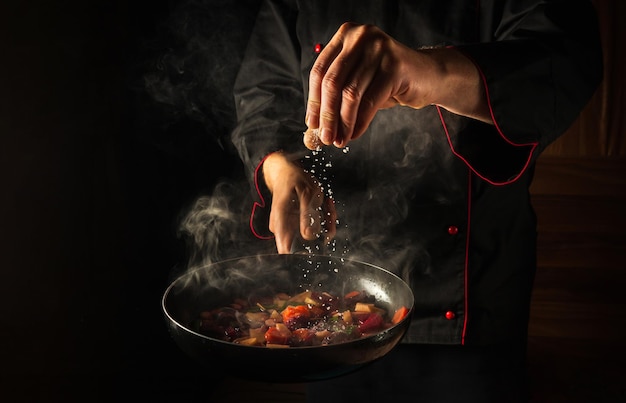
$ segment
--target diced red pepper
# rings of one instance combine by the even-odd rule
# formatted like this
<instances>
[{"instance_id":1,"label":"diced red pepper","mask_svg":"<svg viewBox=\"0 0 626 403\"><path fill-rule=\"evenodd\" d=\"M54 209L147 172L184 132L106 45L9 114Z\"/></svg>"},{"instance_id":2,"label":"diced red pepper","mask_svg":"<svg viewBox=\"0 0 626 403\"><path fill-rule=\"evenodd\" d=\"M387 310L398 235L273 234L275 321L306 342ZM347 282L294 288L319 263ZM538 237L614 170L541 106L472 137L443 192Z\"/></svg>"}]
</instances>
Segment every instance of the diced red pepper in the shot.
<instances>
[{"instance_id":1,"label":"diced red pepper","mask_svg":"<svg viewBox=\"0 0 626 403\"><path fill-rule=\"evenodd\" d=\"M290 330L294 330L302 327L306 327L311 314L307 306L303 305L299 305L297 306L287 306L281 313L283 322Z\"/></svg>"},{"instance_id":2,"label":"diced red pepper","mask_svg":"<svg viewBox=\"0 0 626 403\"><path fill-rule=\"evenodd\" d=\"M383 317L377 313L370 313L363 323L358 327L361 332L364 333L372 332L381 328L384 322Z\"/></svg>"},{"instance_id":3,"label":"diced red pepper","mask_svg":"<svg viewBox=\"0 0 626 403\"><path fill-rule=\"evenodd\" d=\"M371 314L370 312L356 311L351 311L351 315L353 319L354 320L355 320L359 323L363 323Z\"/></svg>"},{"instance_id":4,"label":"diced red pepper","mask_svg":"<svg viewBox=\"0 0 626 403\"><path fill-rule=\"evenodd\" d=\"M270 327L265 334L265 341L269 344L275 344L288 345L290 341L291 336L291 332L284 332L275 327Z\"/></svg>"}]
</instances>

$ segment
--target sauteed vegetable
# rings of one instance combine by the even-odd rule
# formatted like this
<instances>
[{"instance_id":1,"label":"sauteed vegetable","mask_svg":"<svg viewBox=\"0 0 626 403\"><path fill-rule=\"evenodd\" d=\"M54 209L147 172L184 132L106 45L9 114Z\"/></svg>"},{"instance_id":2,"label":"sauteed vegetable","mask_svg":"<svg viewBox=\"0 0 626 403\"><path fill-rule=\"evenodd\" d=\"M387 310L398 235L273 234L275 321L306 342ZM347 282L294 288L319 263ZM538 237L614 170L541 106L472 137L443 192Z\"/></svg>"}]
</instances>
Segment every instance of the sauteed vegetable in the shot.
<instances>
[{"instance_id":1,"label":"sauteed vegetable","mask_svg":"<svg viewBox=\"0 0 626 403\"><path fill-rule=\"evenodd\" d=\"M235 299L230 305L200 312L196 327L201 334L217 339L250 346L283 347L299 347L335 344L357 339L387 329L400 322L410 311L404 306L392 313L377 305L375 298L364 291L353 291L341 297L325 292L306 291L291 297L283 292L267 298Z\"/></svg>"}]
</instances>

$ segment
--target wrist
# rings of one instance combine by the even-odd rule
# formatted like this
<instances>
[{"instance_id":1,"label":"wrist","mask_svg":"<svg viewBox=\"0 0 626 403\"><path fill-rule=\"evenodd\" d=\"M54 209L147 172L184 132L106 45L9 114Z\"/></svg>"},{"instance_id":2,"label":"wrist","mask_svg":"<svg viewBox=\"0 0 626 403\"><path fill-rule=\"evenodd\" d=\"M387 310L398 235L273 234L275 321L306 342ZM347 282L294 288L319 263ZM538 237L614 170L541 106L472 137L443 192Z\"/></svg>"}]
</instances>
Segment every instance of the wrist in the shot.
<instances>
[{"instance_id":1,"label":"wrist","mask_svg":"<svg viewBox=\"0 0 626 403\"><path fill-rule=\"evenodd\" d=\"M452 47L420 49L416 51L417 68L412 77L417 86L417 92L422 94L422 106L437 105L451 112L464 116L475 118L482 121L491 122L484 89L480 73L476 65L460 51Z\"/></svg>"}]
</instances>

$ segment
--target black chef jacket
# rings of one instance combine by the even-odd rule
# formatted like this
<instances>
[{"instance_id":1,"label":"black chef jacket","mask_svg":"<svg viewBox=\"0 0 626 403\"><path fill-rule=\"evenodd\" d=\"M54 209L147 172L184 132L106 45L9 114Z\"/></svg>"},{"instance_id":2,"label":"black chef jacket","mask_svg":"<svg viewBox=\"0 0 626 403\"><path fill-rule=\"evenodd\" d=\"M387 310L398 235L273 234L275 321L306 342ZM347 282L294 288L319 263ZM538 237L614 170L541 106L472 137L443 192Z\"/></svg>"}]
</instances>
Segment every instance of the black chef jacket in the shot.
<instances>
[{"instance_id":1,"label":"black chef jacket","mask_svg":"<svg viewBox=\"0 0 626 403\"><path fill-rule=\"evenodd\" d=\"M601 56L594 11L589 0L537 1L533 0L311 1L266 1L261 8L234 88L238 120L232 138L259 189L262 185L258 168L264 156L278 149L296 155L334 197L340 219L335 243L327 253L372 262L398 274L411 285L415 296L415 311L404 343L481 344L525 340L532 282L536 266L536 222L529 195L534 163L540 152L571 125L601 80ZM418 110L400 106L378 112L367 132L344 149L329 147L318 153L309 151L301 144L309 73L318 52L345 21L374 24L408 47L455 46L470 57L480 69L494 125L455 115L435 105ZM272 235L258 223L253 230L260 236ZM259 205L268 202L260 191Z\"/></svg>"}]
</instances>

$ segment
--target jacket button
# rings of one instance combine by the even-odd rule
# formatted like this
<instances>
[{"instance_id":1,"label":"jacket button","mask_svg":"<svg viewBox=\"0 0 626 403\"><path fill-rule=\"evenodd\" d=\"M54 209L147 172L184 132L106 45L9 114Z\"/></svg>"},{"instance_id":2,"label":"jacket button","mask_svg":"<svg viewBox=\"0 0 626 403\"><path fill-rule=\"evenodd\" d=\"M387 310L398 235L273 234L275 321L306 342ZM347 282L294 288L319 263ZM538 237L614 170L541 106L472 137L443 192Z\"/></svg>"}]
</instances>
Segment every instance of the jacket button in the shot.
<instances>
[{"instance_id":1,"label":"jacket button","mask_svg":"<svg viewBox=\"0 0 626 403\"><path fill-rule=\"evenodd\" d=\"M445 314L446 319L450 320L454 319L456 315L455 314L453 311L447 311Z\"/></svg>"},{"instance_id":2,"label":"jacket button","mask_svg":"<svg viewBox=\"0 0 626 403\"><path fill-rule=\"evenodd\" d=\"M457 226L449 226L447 230L450 235L456 235L459 231L459 230Z\"/></svg>"}]
</instances>

